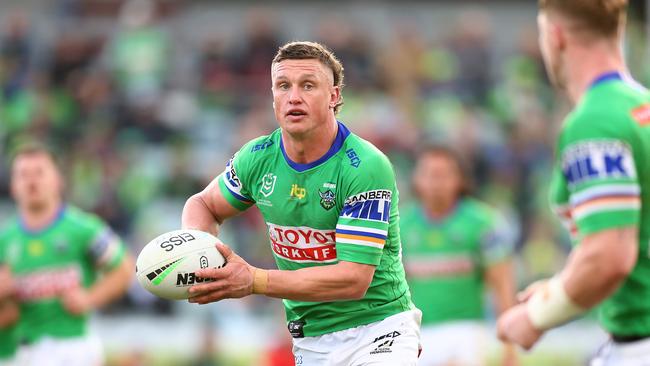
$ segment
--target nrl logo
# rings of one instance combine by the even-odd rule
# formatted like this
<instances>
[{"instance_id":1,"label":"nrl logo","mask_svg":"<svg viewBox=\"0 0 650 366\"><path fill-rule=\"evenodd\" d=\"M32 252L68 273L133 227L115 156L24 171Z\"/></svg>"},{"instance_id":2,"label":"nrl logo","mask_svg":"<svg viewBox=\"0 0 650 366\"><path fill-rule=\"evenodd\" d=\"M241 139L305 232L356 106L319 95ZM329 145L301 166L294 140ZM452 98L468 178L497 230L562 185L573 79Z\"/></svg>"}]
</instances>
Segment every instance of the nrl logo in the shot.
<instances>
[{"instance_id":1,"label":"nrl logo","mask_svg":"<svg viewBox=\"0 0 650 366\"><path fill-rule=\"evenodd\" d=\"M270 173L267 173L262 179L262 185L260 189L260 193L261 193L266 197L268 197L273 193L275 185L277 178L274 174Z\"/></svg>"},{"instance_id":2,"label":"nrl logo","mask_svg":"<svg viewBox=\"0 0 650 366\"><path fill-rule=\"evenodd\" d=\"M329 210L335 205L335 194L330 190L323 192L322 193L319 189L319 195L321 199L320 204L324 209Z\"/></svg>"}]
</instances>

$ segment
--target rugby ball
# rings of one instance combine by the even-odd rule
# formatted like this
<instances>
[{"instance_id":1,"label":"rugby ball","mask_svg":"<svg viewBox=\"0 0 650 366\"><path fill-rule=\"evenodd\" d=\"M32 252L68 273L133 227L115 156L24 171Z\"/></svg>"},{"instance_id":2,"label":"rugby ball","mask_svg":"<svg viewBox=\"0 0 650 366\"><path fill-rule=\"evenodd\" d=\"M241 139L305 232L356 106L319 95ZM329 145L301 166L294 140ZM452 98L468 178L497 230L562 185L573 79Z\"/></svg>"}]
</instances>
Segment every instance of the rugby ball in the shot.
<instances>
[{"instance_id":1,"label":"rugby ball","mask_svg":"<svg viewBox=\"0 0 650 366\"><path fill-rule=\"evenodd\" d=\"M208 233L197 230L187 230L183 229L168 232L158 236L147 244L140 253L136 262L136 277L141 286L156 296L166 299L184 300L189 297L188 289L193 285L210 281L196 276L195 271L204 268L222 268L225 264L225 260L214 244L221 243L219 239Z\"/></svg>"}]
</instances>

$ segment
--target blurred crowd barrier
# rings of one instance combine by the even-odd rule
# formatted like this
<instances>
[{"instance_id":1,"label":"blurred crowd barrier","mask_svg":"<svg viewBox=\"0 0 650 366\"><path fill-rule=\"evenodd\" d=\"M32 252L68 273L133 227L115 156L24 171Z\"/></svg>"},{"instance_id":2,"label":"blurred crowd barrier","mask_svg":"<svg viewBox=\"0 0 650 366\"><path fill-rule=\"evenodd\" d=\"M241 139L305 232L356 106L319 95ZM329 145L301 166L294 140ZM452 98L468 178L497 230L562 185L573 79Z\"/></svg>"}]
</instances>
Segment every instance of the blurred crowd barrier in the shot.
<instances>
[{"instance_id":1,"label":"blurred crowd barrier","mask_svg":"<svg viewBox=\"0 0 650 366\"><path fill-rule=\"evenodd\" d=\"M53 146L65 169L68 199L77 206L101 215L126 241L134 253L159 233L179 227L183 202L223 170L226 160L246 141L276 128L271 102L269 64L279 45L294 39L320 40L332 49L345 65L344 105L339 117L353 131L377 145L394 162L403 203L411 200L410 175L416 146L424 142L445 142L459 149L472 166L478 195L504 213L512 235L517 238L517 277L520 287L561 267L569 242L548 209L546 194L555 135L568 106L555 96L548 82L537 45L535 2L452 3L412 2L370 4L279 2L277 6L253 7L235 3L220 4L206 1L88 0L25 1L0 3L0 153L4 158L14 146L27 139L40 138ZM255 298L229 305L206 308L159 301L134 284L127 298L103 314L124 319L169 319L171 328L190 315L203 314L196 324L209 337L218 337L208 329L234 329L250 336L250 316L224 318L223 313L244 312L260 319L270 319L265 335L285 341L278 301ZM255 266L274 267L267 241L264 222L254 208L225 225L222 238ZM643 83L649 83L648 43L641 24L632 13L627 50L634 76ZM14 213L9 197L7 166L0 168L0 219ZM220 342L193 340L197 350ZM147 343L141 338L130 345Z\"/></svg>"}]
</instances>

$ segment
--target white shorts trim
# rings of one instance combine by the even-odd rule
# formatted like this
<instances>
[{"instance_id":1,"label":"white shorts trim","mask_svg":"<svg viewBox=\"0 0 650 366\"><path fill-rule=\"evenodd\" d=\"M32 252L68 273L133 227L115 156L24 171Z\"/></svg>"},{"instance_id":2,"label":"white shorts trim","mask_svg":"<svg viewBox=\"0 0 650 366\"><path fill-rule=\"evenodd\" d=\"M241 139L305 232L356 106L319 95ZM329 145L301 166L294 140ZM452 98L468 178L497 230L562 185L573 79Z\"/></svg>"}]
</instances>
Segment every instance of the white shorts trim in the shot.
<instances>
[{"instance_id":1,"label":"white shorts trim","mask_svg":"<svg viewBox=\"0 0 650 366\"><path fill-rule=\"evenodd\" d=\"M454 321L440 324L423 326L421 334L422 349L422 354L420 358L419 366L435 366L452 364L456 365L471 366L481 366L485 364L489 346L489 339L486 326L481 321Z\"/></svg>"},{"instance_id":2,"label":"white shorts trim","mask_svg":"<svg viewBox=\"0 0 650 366\"><path fill-rule=\"evenodd\" d=\"M420 345L420 332L421 312L417 308L391 316L381 321L353 328L313 337L293 338L293 350L296 366L416 366Z\"/></svg>"},{"instance_id":3,"label":"white shorts trim","mask_svg":"<svg viewBox=\"0 0 650 366\"><path fill-rule=\"evenodd\" d=\"M16 364L22 366L100 366L104 364L104 356L102 347L99 338L93 335L86 335L82 337L66 338L58 338L46 337L39 340L32 344L21 346L18 351L16 358Z\"/></svg>"},{"instance_id":4,"label":"white shorts trim","mask_svg":"<svg viewBox=\"0 0 650 366\"><path fill-rule=\"evenodd\" d=\"M590 361L590 366L646 366L650 365L650 339L644 339L636 342L624 343L616 343L610 340L602 347L594 358Z\"/></svg>"}]
</instances>

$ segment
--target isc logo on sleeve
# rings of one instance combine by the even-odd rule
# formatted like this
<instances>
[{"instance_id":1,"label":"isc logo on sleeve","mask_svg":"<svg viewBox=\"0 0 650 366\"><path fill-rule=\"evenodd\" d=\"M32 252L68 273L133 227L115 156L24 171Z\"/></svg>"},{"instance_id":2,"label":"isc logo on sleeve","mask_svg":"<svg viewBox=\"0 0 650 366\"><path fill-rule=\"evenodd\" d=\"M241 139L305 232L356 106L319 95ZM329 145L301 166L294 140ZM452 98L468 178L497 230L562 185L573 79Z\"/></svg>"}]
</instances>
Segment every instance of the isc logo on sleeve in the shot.
<instances>
[{"instance_id":1,"label":"isc logo on sleeve","mask_svg":"<svg viewBox=\"0 0 650 366\"><path fill-rule=\"evenodd\" d=\"M589 140L577 143L567 148L562 156L562 170L567 182L570 186L577 185L592 180L611 178L627 178L632 179L636 177L636 171L633 158L632 153L628 145L618 140Z\"/></svg>"}]
</instances>

